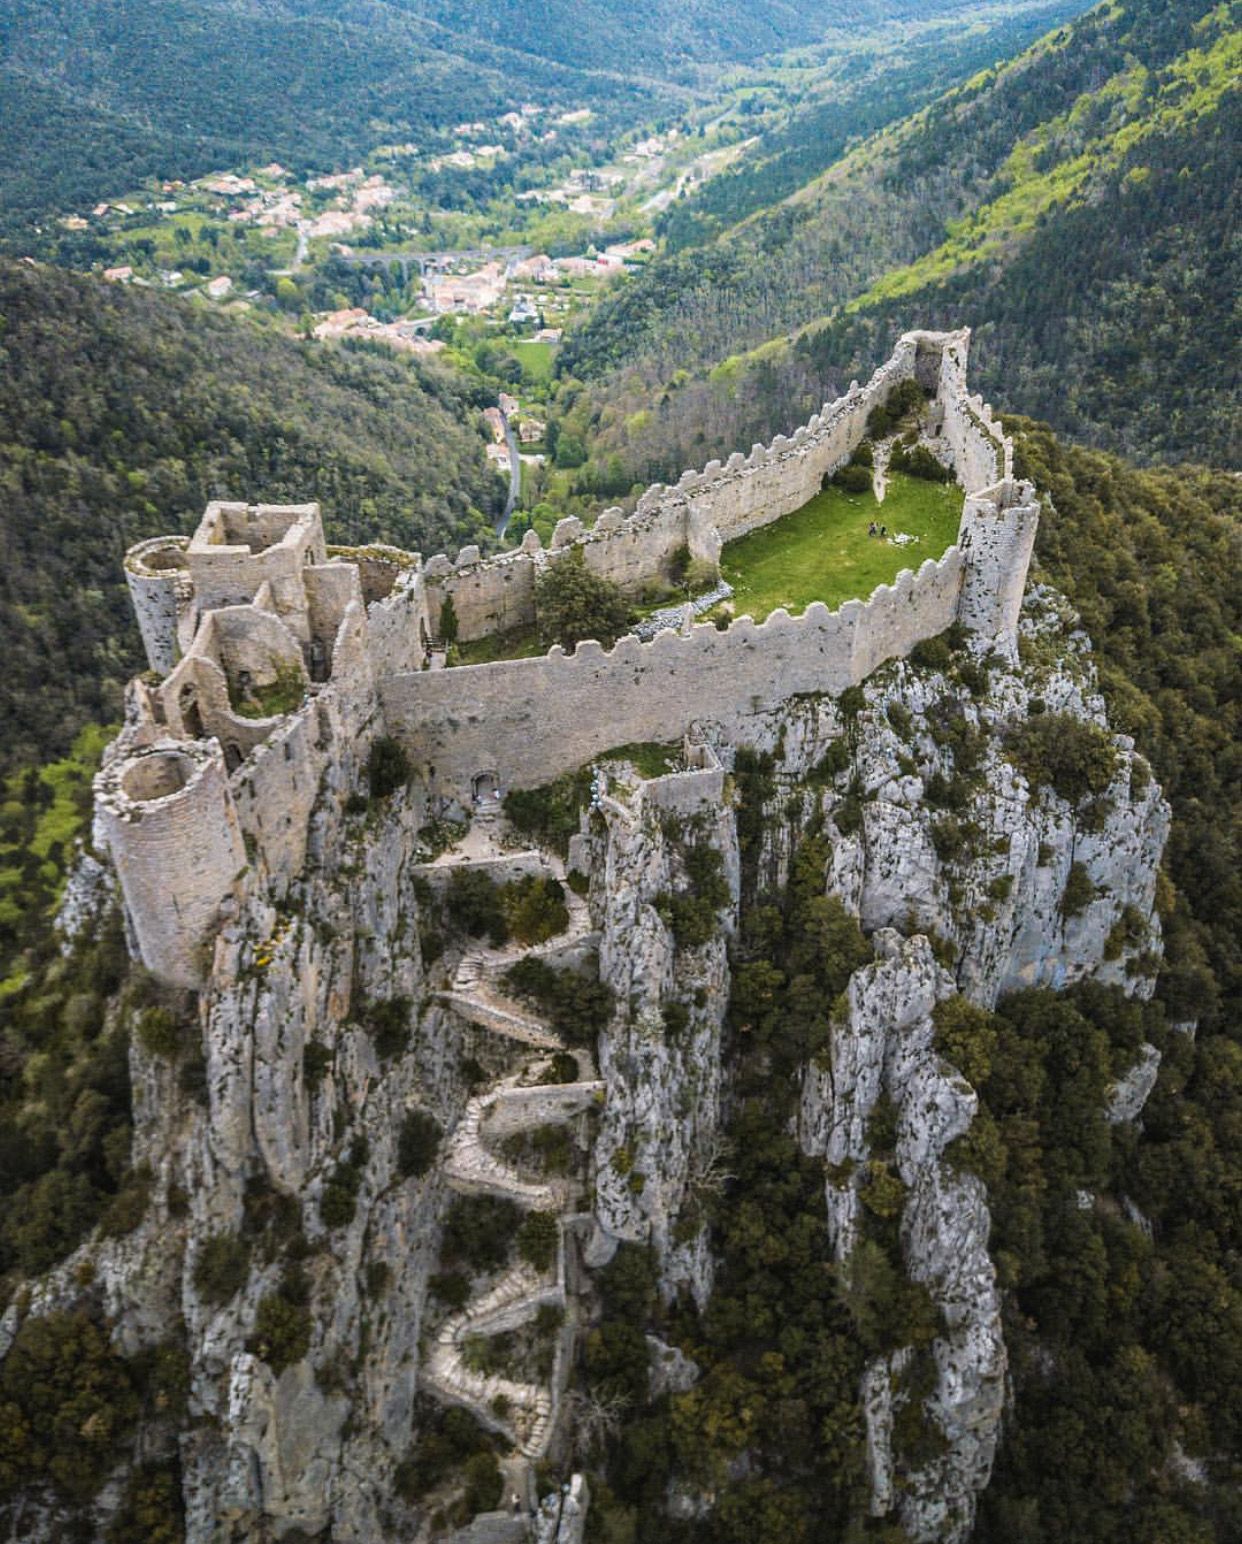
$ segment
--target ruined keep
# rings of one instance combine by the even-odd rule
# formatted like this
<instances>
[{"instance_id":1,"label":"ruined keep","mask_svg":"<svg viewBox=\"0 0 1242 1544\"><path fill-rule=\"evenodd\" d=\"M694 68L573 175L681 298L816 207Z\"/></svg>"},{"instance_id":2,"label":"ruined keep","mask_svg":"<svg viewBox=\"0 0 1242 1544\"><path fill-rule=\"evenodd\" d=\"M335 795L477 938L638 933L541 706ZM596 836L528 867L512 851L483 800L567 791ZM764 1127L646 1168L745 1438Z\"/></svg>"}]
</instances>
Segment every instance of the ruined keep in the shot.
<instances>
[{"instance_id":1,"label":"ruined keep","mask_svg":"<svg viewBox=\"0 0 1242 1544\"><path fill-rule=\"evenodd\" d=\"M113 854L139 952L148 969L184 985L201 977L212 919L233 876L250 864L278 896L304 864L311 811L326 773L384 733L402 744L431 810L466 809L480 792L539 786L620 743L676 740L694 725L711 724L736 744L745 739L747 721L798 693L838 693L956 621L1012 646L1038 519L1034 492L1012 476L1012 450L986 404L966 390L968 331L908 334L865 386L856 385L794 434L644 493L631 516L607 509L589 531L576 519L561 520L546 551L531 532L518 550L484 559L475 547L429 559L384 547L327 547L318 507L211 503L193 536L149 540L129 551L125 568L152 674L131 683L129 719L100 773L100 842ZM632 591L654 579L677 551L714 565L726 543L803 507L864 439L869 413L910 378L928 394L932 430L965 495L958 540L943 556L832 612L817 602L796 618L779 609L759 625L743 615L722 632L709 624L620 641L609 651L587 640L570 656L557 646L542 657L432 670L430 645L450 596L463 642L533 623L536 574L576 553L589 569ZM133 769L156 748L174 745L199 760L214 745L212 766L175 793L151 791Z\"/></svg>"}]
</instances>

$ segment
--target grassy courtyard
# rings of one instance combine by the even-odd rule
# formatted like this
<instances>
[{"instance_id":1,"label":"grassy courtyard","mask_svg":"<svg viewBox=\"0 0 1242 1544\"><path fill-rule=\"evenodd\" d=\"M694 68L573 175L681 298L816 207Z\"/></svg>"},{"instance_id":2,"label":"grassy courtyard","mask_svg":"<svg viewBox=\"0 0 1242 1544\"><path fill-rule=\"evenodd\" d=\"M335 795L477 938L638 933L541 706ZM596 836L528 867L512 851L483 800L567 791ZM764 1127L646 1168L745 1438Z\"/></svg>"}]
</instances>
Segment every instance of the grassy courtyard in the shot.
<instances>
[{"instance_id":1,"label":"grassy courtyard","mask_svg":"<svg viewBox=\"0 0 1242 1544\"><path fill-rule=\"evenodd\" d=\"M779 606L796 615L817 599L833 609L852 597L865 600L879 584L890 583L903 568L917 569L927 558L938 559L957 537L963 496L961 488L890 473L884 503L878 504L873 494L851 494L831 487L797 511L724 547L721 572L735 590L730 606L734 615L750 614L758 622ZM872 520L888 528L887 540L867 535ZM891 539L902 532L918 539L900 547Z\"/></svg>"},{"instance_id":2,"label":"grassy courtyard","mask_svg":"<svg viewBox=\"0 0 1242 1544\"><path fill-rule=\"evenodd\" d=\"M534 657L547 652L547 645L541 642L537 629L533 625L517 628L454 645L448 662L452 665L465 665L488 664L500 661Z\"/></svg>"}]
</instances>

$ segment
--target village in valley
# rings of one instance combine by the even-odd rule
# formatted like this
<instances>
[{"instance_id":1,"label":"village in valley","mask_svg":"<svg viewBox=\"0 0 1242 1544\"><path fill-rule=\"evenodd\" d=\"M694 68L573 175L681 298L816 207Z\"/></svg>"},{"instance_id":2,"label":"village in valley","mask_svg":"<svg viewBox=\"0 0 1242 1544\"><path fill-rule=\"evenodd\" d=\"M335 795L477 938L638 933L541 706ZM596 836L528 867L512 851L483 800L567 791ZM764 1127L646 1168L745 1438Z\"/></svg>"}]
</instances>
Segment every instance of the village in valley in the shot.
<instances>
[{"instance_id":1,"label":"village in valley","mask_svg":"<svg viewBox=\"0 0 1242 1544\"><path fill-rule=\"evenodd\" d=\"M554 358L564 332L620 275L647 262L656 250L656 220L679 196L717 174L753 143L754 112L689 113L681 123L637 126L618 137L597 125L589 108L552 109L527 104L496 119L462 122L423 147L410 143L379 144L357 166L327 171L268 164L219 170L194 180L155 182L121 199L61 216L62 233L92 253L94 269L111 283L161 288L314 339L385 349L458 367L483 386L492 405L479 422L488 458L506 481L519 454L528 508L545 490L546 478L530 476L550 458L545 435Z\"/></svg>"}]
</instances>

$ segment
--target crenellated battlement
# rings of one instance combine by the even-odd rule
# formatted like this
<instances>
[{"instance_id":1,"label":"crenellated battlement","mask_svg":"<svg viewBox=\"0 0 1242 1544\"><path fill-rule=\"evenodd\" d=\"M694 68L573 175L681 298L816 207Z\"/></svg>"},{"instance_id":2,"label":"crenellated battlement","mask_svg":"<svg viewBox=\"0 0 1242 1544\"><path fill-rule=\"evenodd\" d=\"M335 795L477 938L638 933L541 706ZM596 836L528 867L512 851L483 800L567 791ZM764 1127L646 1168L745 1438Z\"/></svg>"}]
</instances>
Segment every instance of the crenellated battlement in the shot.
<instances>
[{"instance_id":1,"label":"crenellated battlement","mask_svg":"<svg viewBox=\"0 0 1242 1544\"><path fill-rule=\"evenodd\" d=\"M312 811L327 796L343 807L376 733L399 740L431 809L468 807L476 791L538 786L621 743L676 740L696 723L743 744L752 718L801 693L839 693L956 620L1011 647L1039 514L1032 488L1012 478L1012 448L988 406L965 388L969 333L906 333L887 363L792 434L646 490L632 514L606 509L588 530L577 518L560 521L547 548L532 531L515 550L484 558L476 546L426 560L390 547L328 548L317 505L210 504L194 536L158 538L130 550L125 569L155 682L134 682L129 720L98 779L102 838L113 852L138 946L149 969L185 985L236 873L282 894L306 862ZM722 630L707 624L658 633L649 643L627 635L608 651L592 640L538 657L445 669L431 652L449 596L463 642L535 623L535 579L548 566L578 553L587 567L633 593L659 580L676 553L715 567L725 544L804 506L864 439L870 413L907 379L924 388L934 435L966 495L958 540L944 555L833 611L817 601L796 617L778 609L759 625L744 615ZM148 813L122 798L133 767L180 746L200 770L190 780L199 794L160 794Z\"/></svg>"},{"instance_id":2,"label":"crenellated battlement","mask_svg":"<svg viewBox=\"0 0 1242 1544\"><path fill-rule=\"evenodd\" d=\"M571 656L556 646L546 656L383 677L378 686L388 730L400 740L434 799L465 801L478 774L494 771L502 789L539 786L620 743L676 740L691 724L711 722L732 739L744 739L746 720L799 693L838 693L863 680L885 660L907 653L918 641L941 632L955 620L962 575L961 553L955 545L938 561L926 560L917 574L905 569L891 585L880 585L867 601L850 600L834 611L816 602L796 617L779 608L759 624L744 616L724 630L703 622L682 633L663 631L646 644L628 634L607 651L597 641L582 641Z\"/></svg>"}]
</instances>

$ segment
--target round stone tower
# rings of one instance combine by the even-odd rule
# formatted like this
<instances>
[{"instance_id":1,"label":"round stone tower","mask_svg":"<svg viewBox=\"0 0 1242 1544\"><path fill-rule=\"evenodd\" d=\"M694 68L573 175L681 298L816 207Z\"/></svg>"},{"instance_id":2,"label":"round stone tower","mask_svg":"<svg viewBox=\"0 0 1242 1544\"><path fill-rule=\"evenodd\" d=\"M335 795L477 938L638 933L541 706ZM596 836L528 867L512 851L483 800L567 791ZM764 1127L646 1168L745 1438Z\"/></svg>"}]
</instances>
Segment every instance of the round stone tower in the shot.
<instances>
[{"instance_id":1,"label":"round stone tower","mask_svg":"<svg viewBox=\"0 0 1242 1544\"><path fill-rule=\"evenodd\" d=\"M109 761L95 780L97 828L112 857L142 962L155 976L172 985L191 988L200 986L208 970L207 942L217 923L220 906L248 861L219 742L163 740Z\"/></svg>"},{"instance_id":2,"label":"round stone tower","mask_svg":"<svg viewBox=\"0 0 1242 1544\"><path fill-rule=\"evenodd\" d=\"M180 598L189 594L188 537L173 535L153 538L129 548L124 561L124 571L150 667L162 677L171 671L178 657L177 634Z\"/></svg>"}]
</instances>

